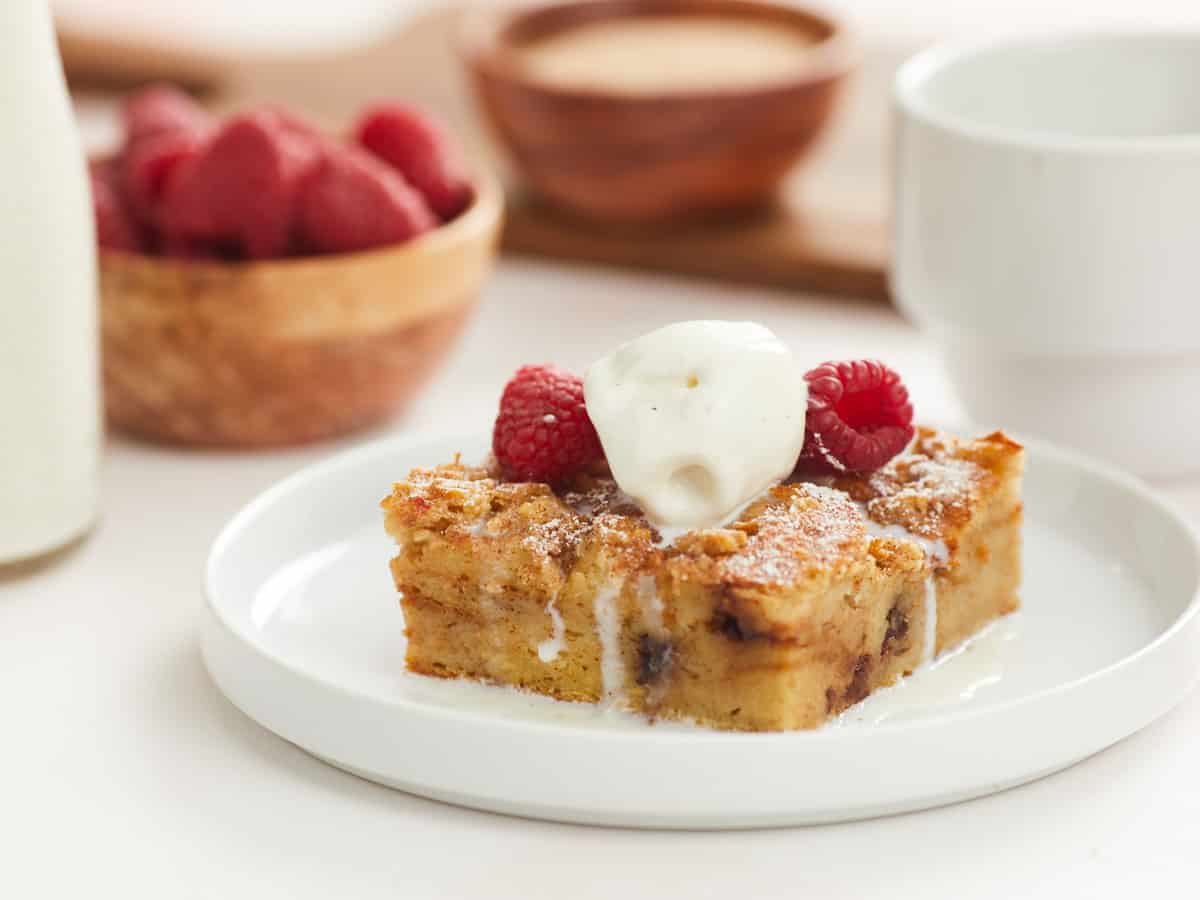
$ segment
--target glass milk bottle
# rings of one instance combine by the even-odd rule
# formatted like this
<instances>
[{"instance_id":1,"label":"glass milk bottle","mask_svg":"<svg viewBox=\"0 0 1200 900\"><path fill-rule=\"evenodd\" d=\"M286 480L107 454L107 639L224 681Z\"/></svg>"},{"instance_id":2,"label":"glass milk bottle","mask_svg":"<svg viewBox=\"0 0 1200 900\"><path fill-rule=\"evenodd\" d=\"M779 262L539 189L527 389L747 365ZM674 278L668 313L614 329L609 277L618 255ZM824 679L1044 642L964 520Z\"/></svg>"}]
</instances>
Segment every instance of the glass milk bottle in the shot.
<instances>
[{"instance_id":1,"label":"glass milk bottle","mask_svg":"<svg viewBox=\"0 0 1200 900\"><path fill-rule=\"evenodd\" d=\"M95 239L86 169L54 39L48 0L0 0L0 565L42 555L70 542L88 529L96 515L98 463L101 438L99 389Z\"/></svg>"}]
</instances>

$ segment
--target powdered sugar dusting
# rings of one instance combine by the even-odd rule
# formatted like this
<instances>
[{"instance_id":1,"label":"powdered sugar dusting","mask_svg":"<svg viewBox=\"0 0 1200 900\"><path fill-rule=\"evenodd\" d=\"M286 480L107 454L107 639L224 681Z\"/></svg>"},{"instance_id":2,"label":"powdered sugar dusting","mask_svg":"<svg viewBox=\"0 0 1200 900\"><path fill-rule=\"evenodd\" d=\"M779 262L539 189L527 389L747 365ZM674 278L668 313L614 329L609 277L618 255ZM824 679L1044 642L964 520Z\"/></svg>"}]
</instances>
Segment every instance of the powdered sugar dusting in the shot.
<instances>
[{"instance_id":1,"label":"powdered sugar dusting","mask_svg":"<svg viewBox=\"0 0 1200 900\"><path fill-rule=\"evenodd\" d=\"M621 490L613 479L598 479L585 489L569 491L561 495L562 501L580 515L588 517L607 514L616 514L642 517L642 511L635 501Z\"/></svg>"},{"instance_id":2,"label":"powdered sugar dusting","mask_svg":"<svg viewBox=\"0 0 1200 900\"><path fill-rule=\"evenodd\" d=\"M900 494L906 493L945 502L956 499L970 492L981 471L979 467L969 460L944 455L939 457L901 457L872 478L872 485L882 493Z\"/></svg>"},{"instance_id":3,"label":"powdered sugar dusting","mask_svg":"<svg viewBox=\"0 0 1200 900\"><path fill-rule=\"evenodd\" d=\"M869 497L863 497L868 515L877 521L903 524L911 533L933 539L940 538L950 520L965 521L969 514L968 508L977 496L978 484L989 476L988 472L970 459L953 455L944 444L929 440L918 452L898 457L866 480Z\"/></svg>"},{"instance_id":4,"label":"powdered sugar dusting","mask_svg":"<svg viewBox=\"0 0 1200 900\"><path fill-rule=\"evenodd\" d=\"M557 557L573 549L584 537L590 526L586 519L573 516L565 516L530 524L521 542L523 548L540 557L547 558Z\"/></svg>"},{"instance_id":5,"label":"powdered sugar dusting","mask_svg":"<svg viewBox=\"0 0 1200 900\"><path fill-rule=\"evenodd\" d=\"M865 551L866 532L862 514L845 493L822 485L799 483L789 487L786 502L769 503L757 511L747 532L748 538L745 548L723 561L723 570L734 579L764 583L789 584L818 569L829 568L844 560L862 555Z\"/></svg>"}]
</instances>

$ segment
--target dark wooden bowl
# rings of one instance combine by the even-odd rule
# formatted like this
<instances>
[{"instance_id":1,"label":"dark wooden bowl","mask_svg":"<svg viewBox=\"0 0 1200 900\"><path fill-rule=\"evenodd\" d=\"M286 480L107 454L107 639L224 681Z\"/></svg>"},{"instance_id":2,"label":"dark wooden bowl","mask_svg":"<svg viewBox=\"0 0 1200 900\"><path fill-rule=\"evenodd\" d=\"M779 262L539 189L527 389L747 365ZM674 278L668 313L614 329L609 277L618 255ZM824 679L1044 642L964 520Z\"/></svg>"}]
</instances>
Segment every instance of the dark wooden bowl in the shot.
<instances>
[{"instance_id":1,"label":"dark wooden bowl","mask_svg":"<svg viewBox=\"0 0 1200 900\"><path fill-rule=\"evenodd\" d=\"M495 10L466 17L461 35L462 50L482 109L528 187L552 205L594 219L630 222L662 222L739 210L769 202L784 177L808 151L830 117L840 83L852 67L854 54L840 23L816 12L757 0L588 0ZM613 88L567 86L538 79L521 65L520 51L544 37L586 24L623 17L702 16L766 22L802 32L811 45L801 51L795 75L745 86L721 86L720 60L713 60L712 87L634 93Z\"/></svg>"},{"instance_id":2,"label":"dark wooden bowl","mask_svg":"<svg viewBox=\"0 0 1200 900\"><path fill-rule=\"evenodd\" d=\"M244 263L182 260L108 251L100 253L101 320L105 401L108 420L115 428L144 437L179 444L251 447L300 443L338 435L376 422L403 409L440 365L467 321L493 257L502 217L502 191L494 178L479 176L473 204L455 220L406 243L360 253Z\"/></svg>"}]
</instances>

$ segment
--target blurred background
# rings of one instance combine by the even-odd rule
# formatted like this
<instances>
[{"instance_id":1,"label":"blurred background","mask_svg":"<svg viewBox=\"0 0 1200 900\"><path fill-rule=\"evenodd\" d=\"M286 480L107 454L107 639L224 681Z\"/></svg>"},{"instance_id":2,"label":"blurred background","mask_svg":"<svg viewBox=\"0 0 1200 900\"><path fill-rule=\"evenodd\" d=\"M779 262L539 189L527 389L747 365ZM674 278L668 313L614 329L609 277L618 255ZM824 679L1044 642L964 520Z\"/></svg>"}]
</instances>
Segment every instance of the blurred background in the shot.
<instances>
[{"instance_id":1,"label":"blurred background","mask_svg":"<svg viewBox=\"0 0 1200 900\"><path fill-rule=\"evenodd\" d=\"M242 65L282 58L335 55L381 42L421 17L467 6L489 5L489 0L467 4L446 0L262 0L212 0L203 4L156 3L149 0L53 0L52 6L64 43L64 56L77 83L85 84L123 73L137 76L169 73L202 84L236 81ZM815 6L849 16L872 51L908 51L944 37L997 35L1007 30L1030 28L1200 26L1200 6L1187 0L1147 0L1137 3L1106 0L1007 0L829 0ZM113 138L102 125L89 119L90 136L97 141Z\"/></svg>"},{"instance_id":2,"label":"blurred background","mask_svg":"<svg viewBox=\"0 0 1200 900\"><path fill-rule=\"evenodd\" d=\"M805 352L823 356L878 354L904 365L925 418L947 424L964 417L943 370L889 304L890 81L899 63L921 48L951 37L991 38L1006 32L1200 26L1200 5L1180 0L910 0L848 0L802 5L824 11L853 35L853 65L828 106L782 182L775 205L762 215L718 221L679 216L668 229L645 231L569 215L533 200L530 164L511 165L521 151L519 129L496 140L497 130L486 125L478 72L473 84L460 41L463 17L514 4L392 0L255 0L213 0L200 6L135 0L52 0L59 41L86 149L93 158L120 146L120 101L139 86L162 79L180 85L217 114L267 103L282 106L332 132L344 132L366 104L387 97L415 103L442 121L471 158L502 175L507 194L502 249L505 264L488 283L484 302L449 358L446 376L420 396L406 423L444 422L454 414L471 423L494 402L495 387L516 364L550 356L566 365L584 367L600 346L674 318L747 316L765 319ZM582 183L599 159L580 159L592 145L581 139L555 148L561 167L579 166ZM632 269L695 277L686 281L597 281L595 263L607 265L603 278L626 278ZM525 125L535 145L554 130L569 133L574 126L550 118ZM563 321L559 295L570 296L588 318ZM518 329L525 317L540 319L554 340ZM646 177L649 184L687 168L674 161ZM524 268L530 258L572 264L551 270ZM768 131L782 114L758 112ZM605 299L603 309L589 306L589 292ZM615 146L616 157L641 150ZM653 141L654 123L638 139ZM592 194L614 193L601 183Z\"/></svg>"},{"instance_id":3,"label":"blurred background","mask_svg":"<svg viewBox=\"0 0 1200 900\"><path fill-rule=\"evenodd\" d=\"M165 76L199 91L211 105L226 109L264 100L281 101L333 126L344 122L369 98L398 95L434 108L466 140L479 145L483 134L450 41L455 13L505 3L497 0L462 3L451 0L252 0L219 0L193 5L132 0L52 0L63 53L89 151L112 145L119 139L113 91ZM804 165L805 205L867 227L871 240L886 204L887 91L890 78L898 63L920 47L951 37L993 37L1009 31L1084 28L1200 27L1200 5L1185 0L935 0L830 0L805 6L827 11L849 22L863 49L860 67L842 101L835 126L824 135L815 157ZM867 245L859 262L871 269L882 267L886 247ZM879 281L868 281L866 292L882 293ZM524 243L524 236L510 234L510 242Z\"/></svg>"},{"instance_id":4,"label":"blurred background","mask_svg":"<svg viewBox=\"0 0 1200 900\"><path fill-rule=\"evenodd\" d=\"M310 0L212 0L202 5L163 4L142 0L55 0L53 6L61 21L102 34L145 37L155 40L168 36L173 43L206 51L216 48L268 52L283 44L292 49L324 49L367 39L421 11L451 5L431 0L342 0L335 4ZM1200 21L1200 10L1187 0L1150 0L1134 4L1115 0L913 0L902 4L888 0L843 0L821 4L825 8L854 14L870 33L921 39L933 35L991 32L1023 22L1047 25L1183 25Z\"/></svg>"}]
</instances>

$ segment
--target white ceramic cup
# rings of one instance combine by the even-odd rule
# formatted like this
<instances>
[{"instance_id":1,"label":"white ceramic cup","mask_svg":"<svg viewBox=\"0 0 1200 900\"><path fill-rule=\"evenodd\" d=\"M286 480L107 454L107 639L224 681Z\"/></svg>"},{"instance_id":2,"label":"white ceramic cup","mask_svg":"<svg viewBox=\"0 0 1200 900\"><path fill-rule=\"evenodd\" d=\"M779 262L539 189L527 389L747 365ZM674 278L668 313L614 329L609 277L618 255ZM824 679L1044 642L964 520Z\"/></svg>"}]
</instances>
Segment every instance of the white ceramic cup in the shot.
<instances>
[{"instance_id":1,"label":"white ceramic cup","mask_svg":"<svg viewBox=\"0 0 1200 900\"><path fill-rule=\"evenodd\" d=\"M896 123L893 291L901 308L940 343L951 375L971 416L981 422L1047 436L1154 477L1200 472L1200 34L1161 33L1045 37L936 48L915 56L900 69L895 82Z\"/></svg>"}]
</instances>

